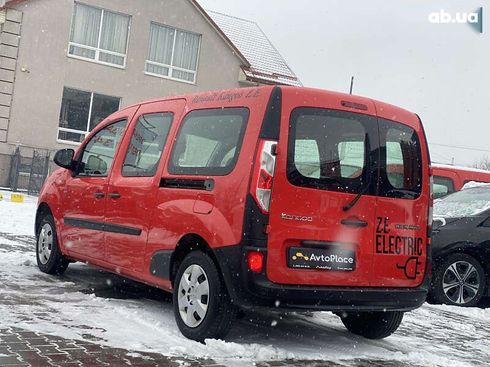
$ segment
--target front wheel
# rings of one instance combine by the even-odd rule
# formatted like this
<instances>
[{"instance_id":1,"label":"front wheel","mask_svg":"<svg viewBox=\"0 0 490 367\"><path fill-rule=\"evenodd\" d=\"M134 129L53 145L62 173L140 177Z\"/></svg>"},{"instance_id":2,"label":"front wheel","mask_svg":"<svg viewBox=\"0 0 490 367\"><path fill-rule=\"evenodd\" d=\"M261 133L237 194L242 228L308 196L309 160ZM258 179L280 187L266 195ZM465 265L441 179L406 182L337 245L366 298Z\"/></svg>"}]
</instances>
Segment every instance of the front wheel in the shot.
<instances>
[{"instance_id":1,"label":"front wheel","mask_svg":"<svg viewBox=\"0 0 490 367\"><path fill-rule=\"evenodd\" d=\"M178 327L183 335L190 339L202 342L208 338L220 339L225 337L230 329L236 313L216 266L210 257L201 251L193 251L185 258L180 266L175 279L173 299L174 313Z\"/></svg>"},{"instance_id":2,"label":"front wheel","mask_svg":"<svg viewBox=\"0 0 490 367\"><path fill-rule=\"evenodd\" d=\"M36 234L36 257L38 266L41 271L45 273L59 275L63 274L67 267L69 262L68 261L61 252L58 245L58 240L53 217L48 214L41 219L38 230Z\"/></svg>"},{"instance_id":3,"label":"front wheel","mask_svg":"<svg viewBox=\"0 0 490 367\"><path fill-rule=\"evenodd\" d=\"M352 333L371 339L381 339L389 336L397 330L402 321L404 312L398 311L389 311L385 312L367 312L349 313L341 315L341 319L345 327Z\"/></svg>"}]
</instances>

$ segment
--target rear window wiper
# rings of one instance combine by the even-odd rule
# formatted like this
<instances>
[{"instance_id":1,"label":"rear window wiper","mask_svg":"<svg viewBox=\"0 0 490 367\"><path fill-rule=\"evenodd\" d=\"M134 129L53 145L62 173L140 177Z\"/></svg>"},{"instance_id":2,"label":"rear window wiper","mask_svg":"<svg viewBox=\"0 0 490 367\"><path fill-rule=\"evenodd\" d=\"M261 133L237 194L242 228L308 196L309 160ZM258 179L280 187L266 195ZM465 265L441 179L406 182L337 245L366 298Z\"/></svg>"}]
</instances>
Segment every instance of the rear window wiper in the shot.
<instances>
[{"instance_id":1,"label":"rear window wiper","mask_svg":"<svg viewBox=\"0 0 490 367\"><path fill-rule=\"evenodd\" d=\"M368 170L368 178L366 184L359 192L353 200L346 205L342 206L342 211L347 211L351 209L358 201L361 197L363 195L368 191L371 185L372 177L371 166L371 162L369 158L370 150L370 143L368 134L366 132L365 136L366 152L366 157L369 157L366 161L366 166Z\"/></svg>"},{"instance_id":2,"label":"rear window wiper","mask_svg":"<svg viewBox=\"0 0 490 367\"><path fill-rule=\"evenodd\" d=\"M350 202L342 207L343 212L344 211L347 211L351 209L357 202L361 197L363 195L367 192L370 186L371 180L370 178L367 183L351 202Z\"/></svg>"}]
</instances>

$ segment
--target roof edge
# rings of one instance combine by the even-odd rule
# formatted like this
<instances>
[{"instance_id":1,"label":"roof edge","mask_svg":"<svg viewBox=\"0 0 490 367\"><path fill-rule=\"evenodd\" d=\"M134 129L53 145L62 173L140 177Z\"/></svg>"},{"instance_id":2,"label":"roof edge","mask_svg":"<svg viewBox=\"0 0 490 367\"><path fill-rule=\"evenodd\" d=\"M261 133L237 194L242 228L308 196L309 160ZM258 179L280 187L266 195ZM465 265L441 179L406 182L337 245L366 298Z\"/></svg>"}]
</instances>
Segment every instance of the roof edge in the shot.
<instances>
[{"instance_id":1,"label":"roof edge","mask_svg":"<svg viewBox=\"0 0 490 367\"><path fill-rule=\"evenodd\" d=\"M22 2L26 1L28 0L0 0L0 10L3 10L7 8L7 5L15 5Z\"/></svg>"},{"instance_id":2,"label":"roof edge","mask_svg":"<svg viewBox=\"0 0 490 367\"><path fill-rule=\"evenodd\" d=\"M235 53L242 63L244 63L246 67L250 67L251 65L247 59L242 53L226 35L221 29L214 21L209 15L203 7L199 4L197 0L189 0L191 3L201 14L215 30L222 38L225 42L232 50Z\"/></svg>"}]
</instances>

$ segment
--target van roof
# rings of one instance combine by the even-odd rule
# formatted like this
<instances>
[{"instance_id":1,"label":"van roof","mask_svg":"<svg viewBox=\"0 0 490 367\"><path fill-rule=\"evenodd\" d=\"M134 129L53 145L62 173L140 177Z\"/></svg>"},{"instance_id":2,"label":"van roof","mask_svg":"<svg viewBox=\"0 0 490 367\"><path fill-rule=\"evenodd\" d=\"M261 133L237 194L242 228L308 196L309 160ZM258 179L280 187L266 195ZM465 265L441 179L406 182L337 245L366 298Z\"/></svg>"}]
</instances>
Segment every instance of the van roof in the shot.
<instances>
[{"instance_id":1,"label":"van roof","mask_svg":"<svg viewBox=\"0 0 490 367\"><path fill-rule=\"evenodd\" d=\"M451 165L439 164L433 164L432 167L435 168L446 170L455 171L464 171L468 172L481 173L485 174L490 175L490 171L486 170L469 167Z\"/></svg>"},{"instance_id":2,"label":"van roof","mask_svg":"<svg viewBox=\"0 0 490 367\"><path fill-rule=\"evenodd\" d=\"M273 88L279 88L284 91L302 92L306 94L313 93L318 93L321 98L321 95L334 97L358 103L367 103L372 102L375 106L377 115L382 118L412 124L418 124L419 121L417 115L414 113L394 105L365 97L338 92L320 89L303 87L278 85L274 86L264 86L241 88L218 90L179 95L157 98L133 104L124 108L125 109L149 103L167 101L179 99L194 100L204 103L208 102L211 104L216 101L217 96L224 95L235 96L235 99L239 99L246 95L251 91L259 89L268 92L265 94L269 95Z\"/></svg>"}]
</instances>

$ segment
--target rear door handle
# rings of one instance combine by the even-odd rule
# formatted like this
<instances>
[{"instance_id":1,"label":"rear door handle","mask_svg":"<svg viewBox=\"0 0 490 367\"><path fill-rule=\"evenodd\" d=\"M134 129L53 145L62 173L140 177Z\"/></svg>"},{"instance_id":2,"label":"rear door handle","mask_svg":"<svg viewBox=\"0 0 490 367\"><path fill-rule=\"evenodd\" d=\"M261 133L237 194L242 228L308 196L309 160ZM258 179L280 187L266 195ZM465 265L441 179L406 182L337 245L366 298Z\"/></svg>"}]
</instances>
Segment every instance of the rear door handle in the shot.
<instances>
[{"instance_id":1,"label":"rear door handle","mask_svg":"<svg viewBox=\"0 0 490 367\"><path fill-rule=\"evenodd\" d=\"M93 195L96 199L100 199L105 197L105 194L102 192L97 192L93 193Z\"/></svg>"},{"instance_id":2,"label":"rear door handle","mask_svg":"<svg viewBox=\"0 0 490 367\"><path fill-rule=\"evenodd\" d=\"M109 198L114 199L118 199L122 196L118 193L110 193L108 194Z\"/></svg>"},{"instance_id":3,"label":"rear door handle","mask_svg":"<svg viewBox=\"0 0 490 367\"><path fill-rule=\"evenodd\" d=\"M357 219L343 219L342 221L341 219L341 224L348 226L357 227L365 227L369 224L365 221L364 221Z\"/></svg>"}]
</instances>

